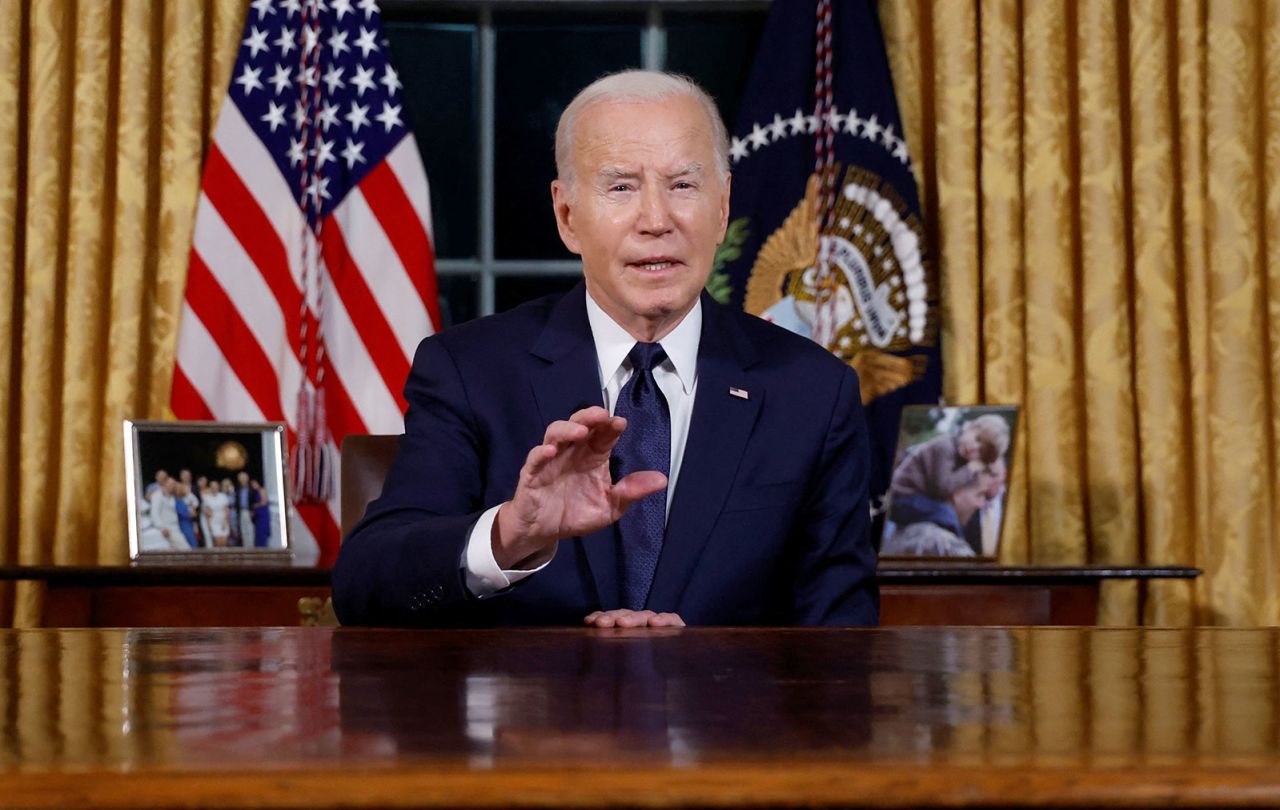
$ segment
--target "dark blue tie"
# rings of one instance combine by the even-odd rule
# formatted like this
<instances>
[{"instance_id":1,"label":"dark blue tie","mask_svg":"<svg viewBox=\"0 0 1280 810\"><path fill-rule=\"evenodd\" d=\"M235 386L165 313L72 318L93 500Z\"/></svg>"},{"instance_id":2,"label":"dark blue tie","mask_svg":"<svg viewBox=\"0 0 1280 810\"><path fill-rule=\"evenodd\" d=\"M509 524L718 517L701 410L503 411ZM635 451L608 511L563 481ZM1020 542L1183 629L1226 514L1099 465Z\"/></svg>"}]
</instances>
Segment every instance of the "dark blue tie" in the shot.
<instances>
[{"instance_id":1,"label":"dark blue tie","mask_svg":"<svg viewBox=\"0 0 1280 810\"><path fill-rule=\"evenodd\" d=\"M621 389L614 413L627 419L627 426L615 446L615 481L633 472L653 470L669 475L671 436L669 407L654 378L652 370L666 359L666 353L658 343L637 343L628 355L634 373ZM632 504L619 521L622 606L633 610L643 609L655 572L665 533L666 493L664 489Z\"/></svg>"}]
</instances>

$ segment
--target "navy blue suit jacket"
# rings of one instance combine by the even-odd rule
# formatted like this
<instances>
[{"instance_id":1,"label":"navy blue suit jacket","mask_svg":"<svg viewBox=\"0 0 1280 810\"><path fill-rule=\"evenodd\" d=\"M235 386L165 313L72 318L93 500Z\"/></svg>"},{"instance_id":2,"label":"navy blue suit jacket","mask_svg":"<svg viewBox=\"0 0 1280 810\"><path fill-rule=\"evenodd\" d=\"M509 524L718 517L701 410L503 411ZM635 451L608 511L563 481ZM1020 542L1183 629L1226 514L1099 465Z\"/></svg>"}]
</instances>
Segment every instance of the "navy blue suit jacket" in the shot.
<instances>
[{"instance_id":1,"label":"navy blue suit jacket","mask_svg":"<svg viewBox=\"0 0 1280 810\"><path fill-rule=\"evenodd\" d=\"M876 556L868 537L867 438L856 373L819 346L753 316L720 306L704 295L696 397L681 472L672 498L665 541L646 607L679 613L689 625L873 625L878 622ZM497 595L478 600L465 588L460 565L469 530L484 510L511 498L527 452L542 441L547 424L602 401L597 361L581 284L568 294L535 301L503 314L454 327L420 343L406 386L406 431L381 495L345 541L333 573L334 608L343 624L454 625L579 624L590 611L620 607L616 528L561 541L549 566ZM748 392L746 398L730 395L730 387Z\"/></svg>"}]
</instances>

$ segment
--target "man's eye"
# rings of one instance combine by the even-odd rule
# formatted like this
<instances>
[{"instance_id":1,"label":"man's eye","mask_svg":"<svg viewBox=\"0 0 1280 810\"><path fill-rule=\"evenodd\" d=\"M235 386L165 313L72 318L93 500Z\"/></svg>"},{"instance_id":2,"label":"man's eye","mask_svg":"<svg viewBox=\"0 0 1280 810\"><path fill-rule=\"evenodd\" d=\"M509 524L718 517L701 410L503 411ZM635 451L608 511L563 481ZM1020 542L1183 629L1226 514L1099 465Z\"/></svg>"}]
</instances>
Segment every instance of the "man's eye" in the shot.
<instances>
[{"instance_id":1,"label":"man's eye","mask_svg":"<svg viewBox=\"0 0 1280 810\"><path fill-rule=\"evenodd\" d=\"M694 188L694 186L691 182L681 181L675 184L674 187L677 190L690 190Z\"/></svg>"},{"instance_id":2,"label":"man's eye","mask_svg":"<svg viewBox=\"0 0 1280 810\"><path fill-rule=\"evenodd\" d=\"M624 192L630 190L629 186L625 184L615 184L609 188L609 192Z\"/></svg>"}]
</instances>

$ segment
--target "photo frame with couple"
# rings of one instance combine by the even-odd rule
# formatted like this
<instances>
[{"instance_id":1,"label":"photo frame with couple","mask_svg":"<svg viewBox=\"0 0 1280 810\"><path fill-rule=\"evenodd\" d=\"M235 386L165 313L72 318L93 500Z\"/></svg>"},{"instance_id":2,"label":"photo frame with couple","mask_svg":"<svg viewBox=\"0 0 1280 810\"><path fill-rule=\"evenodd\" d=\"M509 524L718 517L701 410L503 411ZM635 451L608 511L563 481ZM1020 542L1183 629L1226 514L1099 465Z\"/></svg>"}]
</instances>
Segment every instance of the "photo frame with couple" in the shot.
<instances>
[{"instance_id":1,"label":"photo frame with couple","mask_svg":"<svg viewBox=\"0 0 1280 810\"><path fill-rule=\"evenodd\" d=\"M908 406L903 409L894 469L884 509L885 520L879 546L881 557L996 559L998 553L1019 407L1010 405L978 406Z\"/></svg>"}]
</instances>

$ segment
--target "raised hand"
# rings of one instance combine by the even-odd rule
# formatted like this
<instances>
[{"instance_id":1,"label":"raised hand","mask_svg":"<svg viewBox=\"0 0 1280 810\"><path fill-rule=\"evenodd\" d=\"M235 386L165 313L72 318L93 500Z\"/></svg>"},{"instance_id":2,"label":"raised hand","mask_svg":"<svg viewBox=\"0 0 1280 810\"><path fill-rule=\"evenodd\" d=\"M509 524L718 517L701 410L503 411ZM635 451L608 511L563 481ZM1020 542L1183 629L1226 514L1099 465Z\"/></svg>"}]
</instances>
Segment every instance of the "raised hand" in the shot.
<instances>
[{"instance_id":1,"label":"raised hand","mask_svg":"<svg viewBox=\"0 0 1280 810\"><path fill-rule=\"evenodd\" d=\"M502 568L534 567L550 556L560 538L592 533L618 520L632 503L666 487L666 476L656 471L638 471L612 484L609 467L609 455L626 426L626 419L611 416L603 407L593 406L574 413L569 419L552 423L546 430L543 443L531 449L521 470L515 494L498 512L492 539L495 559Z\"/></svg>"}]
</instances>

